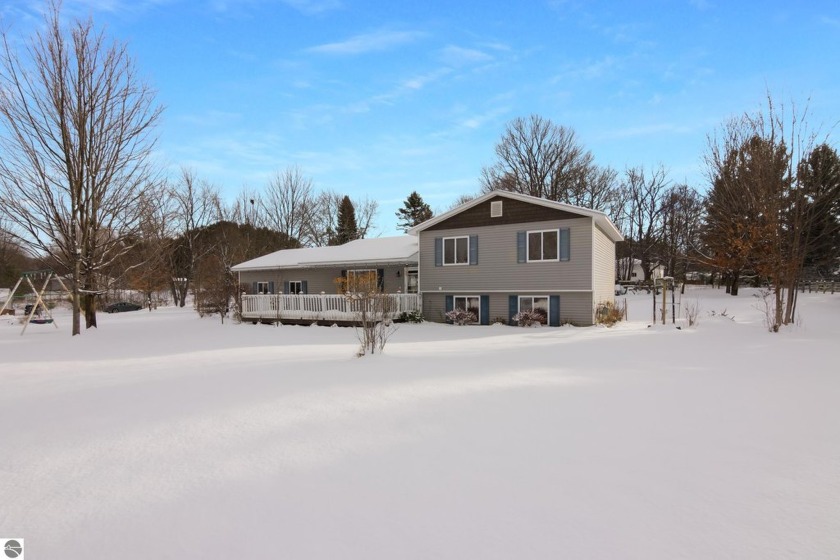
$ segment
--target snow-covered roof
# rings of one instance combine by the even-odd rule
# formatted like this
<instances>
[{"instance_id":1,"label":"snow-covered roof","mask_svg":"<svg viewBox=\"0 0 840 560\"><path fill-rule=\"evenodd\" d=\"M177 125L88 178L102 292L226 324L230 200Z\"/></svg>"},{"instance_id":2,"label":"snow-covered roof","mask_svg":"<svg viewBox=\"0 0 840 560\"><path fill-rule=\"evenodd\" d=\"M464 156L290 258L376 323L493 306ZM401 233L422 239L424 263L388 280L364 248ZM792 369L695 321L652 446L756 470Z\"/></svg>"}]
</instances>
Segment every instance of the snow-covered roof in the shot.
<instances>
[{"instance_id":1,"label":"snow-covered roof","mask_svg":"<svg viewBox=\"0 0 840 560\"><path fill-rule=\"evenodd\" d=\"M445 213L417 225L410 229L409 233L416 234L430 227L464 211L497 196L513 199L542 206L593 218L596 224L615 242L623 241L624 237L604 212L518 193L507 191L495 190L476 198Z\"/></svg>"},{"instance_id":2,"label":"snow-covered roof","mask_svg":"<svg viewBox=\"0 0 840 560\"><path fill-rule=\"evenodd\" d=\"M232 271L239 272L249 270L333 266L367 264L414 263L418 263L418 237L413 235L390 237L361 239L337 246L294 249L285 249L244 262L232 267Z\"/></svg>"}]
</instances>

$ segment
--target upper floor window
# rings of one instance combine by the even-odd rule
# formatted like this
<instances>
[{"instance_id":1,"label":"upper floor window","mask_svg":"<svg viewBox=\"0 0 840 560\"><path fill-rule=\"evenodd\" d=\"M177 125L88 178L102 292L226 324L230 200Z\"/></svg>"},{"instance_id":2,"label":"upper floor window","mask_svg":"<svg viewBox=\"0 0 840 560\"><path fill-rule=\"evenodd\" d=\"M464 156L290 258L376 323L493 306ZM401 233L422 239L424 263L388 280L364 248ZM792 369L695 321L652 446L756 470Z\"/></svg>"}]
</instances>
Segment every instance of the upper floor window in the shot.
<instances>
[{"instance_id":1,"label":"upper floor window","mask_svg":"<svg viewBox=\"0 0 840 560\"><path fill-rule=\"evenodd\" d=\"M541 261L559 261L559 239L558 230L544 230L542 231L529 231L527 235L527 248L528 262Z\"/></svg>"},{"instance_id":2,"label":"upper floor window","mask_svg":"<svg viewBox=\"0 0 840 560\"><path fill-rule=\"evenodd\" d=\"M443 238L443 265L465 265L469 264L469 236Z\"/></svg>"},{"instance_id":3,"label":"upper floor window","mask_svg":"<svg viewBox=\"0 0 840 560\"><path fill-rule=\"evenodd\" d=\"M516 240L517 244L517 263L570 261L570 228L560 228L558 229L523 231L517 232Z\"/></svg>"},{"instance_id":4,"label":"upper floor window","mask_svg":"<svg viewBox=\"0 0 840 560\"><path fill-rule=\"evenodd\" d=\"M303 285L302 281L289 281L288 292L290 294L302 294L304 293L303 289Z\"/></svg>"}]
</instances>

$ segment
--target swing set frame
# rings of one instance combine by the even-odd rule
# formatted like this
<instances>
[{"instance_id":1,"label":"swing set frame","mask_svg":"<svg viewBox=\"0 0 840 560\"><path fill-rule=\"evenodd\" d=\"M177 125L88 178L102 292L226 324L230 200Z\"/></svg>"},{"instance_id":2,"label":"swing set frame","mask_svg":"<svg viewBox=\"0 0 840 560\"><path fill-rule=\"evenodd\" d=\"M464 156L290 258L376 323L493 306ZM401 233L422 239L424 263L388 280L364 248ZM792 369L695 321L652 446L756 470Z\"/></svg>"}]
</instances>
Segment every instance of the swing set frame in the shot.
<instances>
[{"instance_id":1,"label":"swing set frame","mask_svg":"<svg viewBox=\"0 0 840 560\"><path fill-rule=\"evenodd\" d=\"M23 272L0 310L0 314L8 308L13 300L17 291L22 284L26 282L36 297L35 301L30 311L25 317L21 334L22 336L30 323L43 324L53 324L57 330L58 326L44 301L43 297L52 279L56 279L63 289L66 294L70 292L60 277L55 274L52 270L40 270ZM39 291L31 280L44 278L44 282ZM34 318L38 312L40 307L47 316L47 319Z\"/></svg>"}]
</instances>

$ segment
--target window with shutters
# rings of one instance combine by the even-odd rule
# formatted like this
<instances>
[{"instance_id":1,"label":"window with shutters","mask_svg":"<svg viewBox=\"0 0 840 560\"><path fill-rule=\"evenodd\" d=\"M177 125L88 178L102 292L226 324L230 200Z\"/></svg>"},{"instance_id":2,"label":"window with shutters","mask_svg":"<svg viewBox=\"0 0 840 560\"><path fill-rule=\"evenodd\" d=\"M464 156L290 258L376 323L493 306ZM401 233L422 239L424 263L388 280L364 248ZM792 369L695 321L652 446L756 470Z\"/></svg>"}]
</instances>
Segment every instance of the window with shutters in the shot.
<instances>
[{"instance_id":1,"label":"window with shutters","mask_svg":"<svg viewBox=\"0 0 840 560\"><path fill-rule=\"evenodd\" d=\"M303 285L302 281L289 281L288 292L290 294L303 294Z\"/></svg>"},{"instance_id":2,"label":"window with shutters","mask_svg":"<svg viewBox=\"0 0 840 560\"><path fill-rule=\"evenodd\" d=\"M477 322L481 323L480 302L480 296L454 296L453 301L453 308L456 310L460 309L474 314Z\"/></svg>"},{"instance_id":3,"label":"window with shutters","mask_svg":"<svg viewBox=\"0 0 840 560\"><path fill-rule=\"evenodd\" d=\"M527 262L555 262L559 261L559 230L527 231Z\"/></svg>"},{"instance_id":4,"label":"window with shutters","mask_svg":"<svg viewBox=\"0 0 840 560\"><path fill-rule=\"evenodd\" d=\"M266 294L270 293L269 288L269 282L257 282L256 285L256 293L259 294Z\"/></svg>"},{"instance_id":5,"label":"window with shutters","mask_svg":"<svg viewBox=\"0 0 840 560\"><path fill-rule=\"evenodd\" d=\"M549 296L519 296L518 303L518 311L520 312L527 311L539 313L543 318L539 323L547 324L549 317Z\"/></svg>"},{"instance_id":6,"label":"window with shutters","mask_svg":"<svg viewBox=\"0 0 840 560\"><path fill-rule=\"evenodd\" d=\"M443 238L443 266L458 265L468 265L470 261L469 254L470 255L469 236L464 236L460 237L455 237Z\"/></svg>"}]
</instances>

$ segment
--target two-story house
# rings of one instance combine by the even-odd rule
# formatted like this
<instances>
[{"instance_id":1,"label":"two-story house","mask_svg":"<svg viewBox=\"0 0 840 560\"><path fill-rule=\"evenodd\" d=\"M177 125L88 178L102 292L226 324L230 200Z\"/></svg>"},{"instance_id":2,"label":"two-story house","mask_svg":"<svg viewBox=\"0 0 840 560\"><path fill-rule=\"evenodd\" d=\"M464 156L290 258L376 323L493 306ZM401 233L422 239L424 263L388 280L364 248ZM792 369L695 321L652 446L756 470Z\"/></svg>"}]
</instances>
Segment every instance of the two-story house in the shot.
<instances>
[{"instance_id":1,"label":"two-story house","mask_svg":"<svg viewBox=\"0 0 840 560\"><path fill-rule=\"evenodd\" d=\"M510 192L494 191L412 228L409 232L419 237L419 287L423 300L423 311L427 320L444 321L446 312L458 308L473 311L482 325L501 320L510 323L519 311L539 310L551 326L569 323L580 325L593 325L598 304L614 301L615 244L624 238L604 213L597 211Z\"/></svg>"},{"instance_id":2,"label":"two-story house","mask_svg":"<svg viewBox=\"0 0 840 560\"><path fill-rule=\"evenodd\" d=\"M499 320L510 324L520 311L539 311L551 327L563 324L592 325L598 304L614 301L615 275L615 244L624 238L603 212L504 191L493 191L412 228L407 236L353 241L342 246L283 250L235 266L243 290L242 315L245 320L273 321L292 320L328 322L354 319L353 308L341 291L352 288L355 280L375 277L378 289L392 298L394 311L421 309L427 321L444 322L446 311L461 309L473 312L479 324L490 324ZM336 284L337 277L348 281Z\"/></svg>"}]
</instances>

